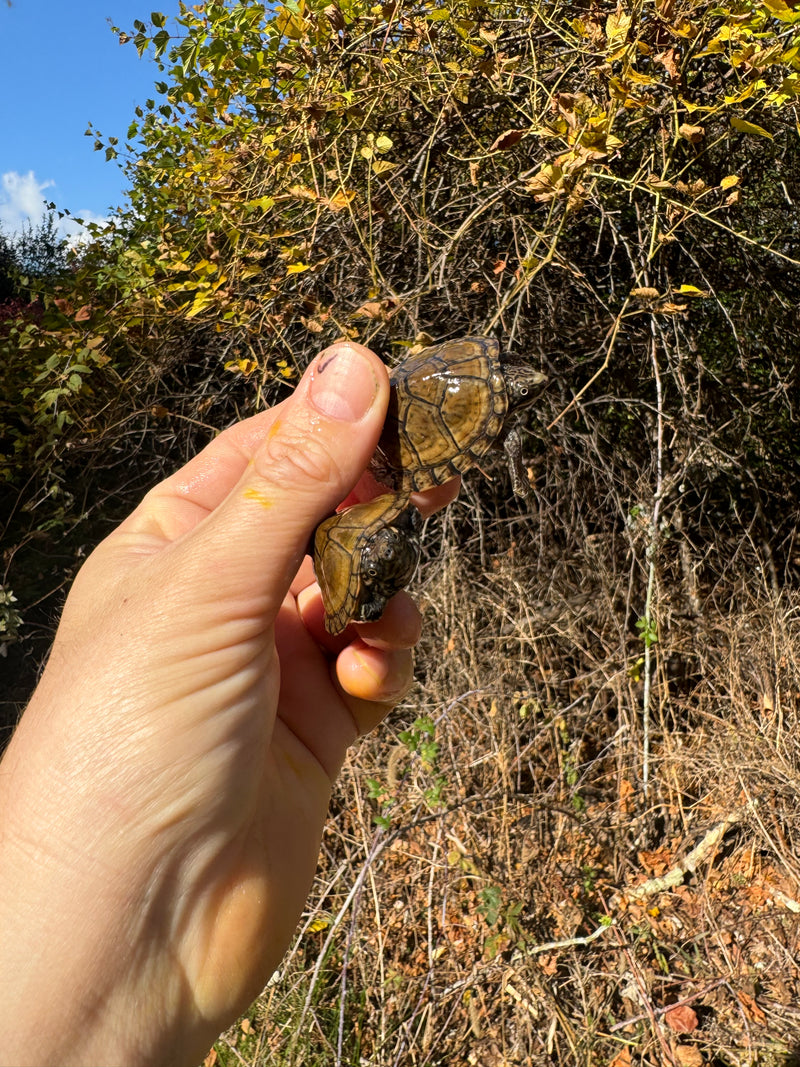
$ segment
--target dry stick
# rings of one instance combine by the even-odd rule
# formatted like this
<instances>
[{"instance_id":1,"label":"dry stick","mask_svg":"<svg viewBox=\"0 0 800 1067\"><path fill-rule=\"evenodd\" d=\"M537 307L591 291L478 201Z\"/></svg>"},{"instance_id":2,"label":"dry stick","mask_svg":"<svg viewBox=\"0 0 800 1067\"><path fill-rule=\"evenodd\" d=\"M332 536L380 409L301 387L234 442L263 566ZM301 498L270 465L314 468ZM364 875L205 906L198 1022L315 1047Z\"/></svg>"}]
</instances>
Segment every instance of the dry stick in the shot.
<instances>
[{"instance_id":1,"label":"dry stick","mask_svg":"<svg viewBox=\"0 0 800 1067\"><path fill-rule=\"evenodd\" d=\"M652 1007L652 1014L656 1016L668 1013L676 1008L688 1005L722 985L727 985L727 979L721 978L709 984L699 991L673 1003L658 1008ZM609 1028L609 1033L613 1033L633 1024L650 1018L648 1011L638 1015L630 1017L615 1024Z\"/></svg>"},{"instance_id":2,"label":"dry stick","mask_svg":"<svg viewBox=\"0 0 800 1067\"><path fill-rule=\"evenodd\" d=\"M614 926L613 920L596 928L591 934L584 936L580 936L570 939L545 943L534 946L526 946L524 950L524 955L527 956L574 946L585 946L595 941Z\"/></svg>"},{"instance_id":3,"label":"dry stick","mask_svg":"<svg viewBox=\"0 0 800 1067\"><path fill-rule=\"evenodd\" d=\"M649 785L650 739L650 710L652 666L651 642L650 633L652 600L655 586L656 560L656 552L658 537L658 527L663 496L663 395L658 363L655 336L651 343L651 359L656 386L657 404L657 444L656 467L656 488L650 526L650 534L646 552L648 560L648 580L644 614L644 674L642 718L643 742L642 784L645 799L648 795Z\"/></svg>"},{"instance_id":4,"label":"dry stick","mask_svg":"<svg viewBox=\"0 0 800 1067\"><path fill-rule=\"evenodd\" d=\"M645 1009L645 1017L650 1023L654 1034L658 1041L666 1063L671 1067L679 1067L677 1060L672 1053L657 1022L656 1011L650 1000L647 986L642 976L641 971L620 929L616 927L616 934L618 942L628 962L632 976L638 988L640 998Z\"/></svg>"},{"instance_id":5,"label":"dry stick","mask_svg":"<svg viewBox=\"0 0 800 1067\"><path fill-rule=\"evenodd\" d=\"M626 297L624 304L615 319L608 336L608 345L605 358L602 364L595 373L581 388L568 404L545 429L550 430L556 426L572 407L576 405L582 396L601 375L609 365L610 359L616 340L622 319L630 301L630 297Z\"/></svg>"},{"instance_id":6,"label":"dry stick","mask_svg":"<svg viewBox=\"0 0 800 1067\"><path fill-rule=\"evenodd\" d=\"M758 799L753 799L733 812L711 829L695 847L687 855L685 859L665 874L651 879L640 885L626 891L625 894L629 900L643 900L655 894L680 885L688 873L694 872L700 864L719 843L730 828L742 821L748 813L754 810L758 803Z\"/></svg>"},{"instance_id":7,"label":"dry stick","mask_svg":"<svg viewBox=\"0 0 800 1067\"><path fill-rule=\"evenodd\" d=\"M800 266L800 260L794 258L764 244L758 240L721 222L709 213L697 210L690 210L690 217L703 219L715 227L729 234L739 240L763 251L794 266ZM618 176L597 171L593 176L598 180L626 186L631 192L635 190L646 192L655 196L657 191L642 182L628 180ZM659 191L658 195L660 200L685 212L688 205Z\"/></svg>"}]
</instances>

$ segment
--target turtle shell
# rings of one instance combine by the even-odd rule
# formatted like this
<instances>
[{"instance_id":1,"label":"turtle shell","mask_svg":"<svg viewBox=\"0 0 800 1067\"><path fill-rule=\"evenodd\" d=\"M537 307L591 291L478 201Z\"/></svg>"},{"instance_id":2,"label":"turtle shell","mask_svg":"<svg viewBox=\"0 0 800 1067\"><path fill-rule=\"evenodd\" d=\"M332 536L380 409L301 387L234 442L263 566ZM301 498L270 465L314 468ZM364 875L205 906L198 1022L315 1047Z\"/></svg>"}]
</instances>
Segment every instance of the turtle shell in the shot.
<instances>
[{"instance_id":1,"label":"turtle shell","mask_svg":"<svg viewBox=\"0 0 800 1067\"><path fill-rule=\"evenodd\" d=\"M485 453L502 439L509 416L535 399L547 378L530 366L512 364L502 358L498 341L484 337L467 337L428 348L404 360L390 375L391 391L386 420L370 470L382 484L407 491L422 490L444 482L478 464Z\"/></svg>"},{"instance_id":2,"label":"turtle shell","mask_svg":"<svg viewBox=\"0 0 800 1067\"><path fill-rule=\"evenodd\" d=\"M314 536L314 564L325 610L325 628L333 635L340 634L350 621L374 621L381 617L387 601L409 582L416 568L420 551L419 537L422 521L419 511L410 503L408 493L383 494L366 503L354 505L331 517L319 525Z\"/></svg>"}]
</instances>

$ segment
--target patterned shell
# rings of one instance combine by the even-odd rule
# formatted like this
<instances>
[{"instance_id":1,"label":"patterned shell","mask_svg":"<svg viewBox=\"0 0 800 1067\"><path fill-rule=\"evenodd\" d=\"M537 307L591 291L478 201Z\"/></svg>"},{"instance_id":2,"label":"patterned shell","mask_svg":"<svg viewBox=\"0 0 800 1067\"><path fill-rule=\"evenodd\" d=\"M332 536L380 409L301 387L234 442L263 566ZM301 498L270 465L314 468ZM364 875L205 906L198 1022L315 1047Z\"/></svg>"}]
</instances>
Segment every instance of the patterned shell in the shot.
<instances>
[{"instance_id":1,"label":"patterned shell","mask_svg":"<svg viewBox=\"0 0 800 1067\"><path fill-rule=\"evenodd\" d=\"M535 400L547 378L530 366L511 364L502 358L498 341L483 337L468 337L430 347L408 358L392 371L389 407L383 431L370 469L380 483L406 491L421 490L437 485L478 464L485 453L502 438L508 416Z\"/></svg>"},{"instance_id":2,"label":"patterned shell","mask_svg":"<svg viewBox=\"0 0 800 1067\"><path fill-rule=\"evenodd\" d=\"M333 635L340 634L351 621L374 621L381 617L387 601L410 581L418 563L420 547L421 514L410 502L408 493L392 493L380 496L366 503L352 506L324 521L316 530L314 541L314 565L324 604L326 629Z\"/></svg>"}]
</instances>

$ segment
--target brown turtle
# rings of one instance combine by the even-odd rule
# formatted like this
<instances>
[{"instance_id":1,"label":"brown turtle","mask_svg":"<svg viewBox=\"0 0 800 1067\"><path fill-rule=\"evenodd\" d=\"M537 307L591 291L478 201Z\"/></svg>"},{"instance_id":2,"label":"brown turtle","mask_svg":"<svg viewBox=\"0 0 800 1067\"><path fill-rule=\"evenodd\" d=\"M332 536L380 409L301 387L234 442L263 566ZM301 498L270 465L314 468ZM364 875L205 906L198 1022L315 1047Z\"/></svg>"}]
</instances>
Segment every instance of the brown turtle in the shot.
<instances>
[{"instance_id":1,"label":"brown turtle","mask_svg":"<svg viewBox=\"0 0 800 1067\"><path fill-rule=\"evenodd\" d=\"M378 481L400 491L422 490L437 485L478 464L487 451L502 443L508 457L514 492L523 498L530 492L522 461L521 441L517 425L519 412L538 397L548 377L527 364L511 362L501 354L498 341L484 337L468 337L429 347L403 361L390 373L391 391L388 412L377 449L369 467Z\"/></svg>"},{"instance_id":2,"label":"brown turtle","mask_svg":"<svg viewBox=\"0 0 800 1067\"><path fill-rule=\"evenodd\" d=\"M383 494L366 503L354 505L331 517L319 525L314 535L314 565L325 608L325 628L333 635L340 634L350 621L374 621L381 617L387 601L411 580L419 558L422 519L420 513L410 502L408 493Z\"/></svg>"}]
</instances>

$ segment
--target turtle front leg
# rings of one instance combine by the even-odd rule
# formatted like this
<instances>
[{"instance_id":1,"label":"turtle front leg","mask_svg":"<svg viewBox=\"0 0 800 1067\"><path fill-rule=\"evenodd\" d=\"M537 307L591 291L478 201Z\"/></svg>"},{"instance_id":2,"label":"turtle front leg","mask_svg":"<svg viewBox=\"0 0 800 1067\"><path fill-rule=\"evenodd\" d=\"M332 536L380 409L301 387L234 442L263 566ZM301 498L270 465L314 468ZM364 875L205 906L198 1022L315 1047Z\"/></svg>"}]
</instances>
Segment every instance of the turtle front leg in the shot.
<instances>
[{"instance_id":1,"label":"turtle front leg","mask_svg":"<svg viewBox=\"0 0 800 1067\"><path fill-rule=\"evenodd\" d=\"M511 428L504 437L503 446L507 456L514 495L530 501L533 495L522 459L522 444L520 432L517 428Z\"/></svg>"}]
</instances>

